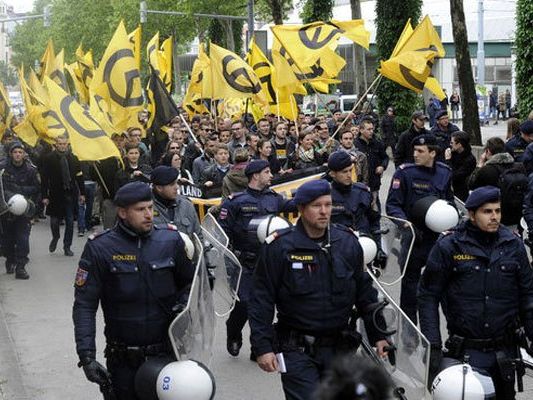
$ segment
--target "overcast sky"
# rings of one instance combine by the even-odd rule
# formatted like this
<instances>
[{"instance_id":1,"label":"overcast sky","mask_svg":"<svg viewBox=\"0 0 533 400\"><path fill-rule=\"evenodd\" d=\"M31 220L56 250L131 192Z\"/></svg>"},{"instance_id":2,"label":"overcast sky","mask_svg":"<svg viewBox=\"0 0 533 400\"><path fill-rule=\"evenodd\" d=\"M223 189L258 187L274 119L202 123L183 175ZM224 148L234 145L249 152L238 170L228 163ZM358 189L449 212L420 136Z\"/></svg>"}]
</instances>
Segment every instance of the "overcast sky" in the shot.
<instances>
[{"instance_id":1,"label":"overcast sky","mask_svg":"<svg viewBox=\"0 0 533 400\"><path fill-rule=\"evenodd\" d=\"M14 11L17 12L24 12L31 11L33 8L33 0L5 0L6 3L14 6Z\"/></svg>"}]
</instances>

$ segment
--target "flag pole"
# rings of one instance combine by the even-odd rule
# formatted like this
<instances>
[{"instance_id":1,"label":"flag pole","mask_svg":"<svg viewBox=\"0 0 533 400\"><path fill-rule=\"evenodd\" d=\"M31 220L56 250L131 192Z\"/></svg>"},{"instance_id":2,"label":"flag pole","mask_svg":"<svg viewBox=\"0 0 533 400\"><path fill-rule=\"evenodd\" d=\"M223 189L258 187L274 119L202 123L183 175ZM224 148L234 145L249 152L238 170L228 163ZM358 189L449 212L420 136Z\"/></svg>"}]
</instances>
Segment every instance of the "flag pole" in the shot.
<instances>
[{"instance_id":1,"label":"flag pole","mask_svg":"<svg viewBox=\"0 0 533 400\"><path fill-rule=\"evenodd\" d=\"M103 187L105 190L108 196L110 196L110 192L106 185L106 184L97 166L95 161L93 161L93 167L94 167L101 182Z\"/></svg>"},{"instance_id":2,"label":"flag pole","mask_svg":"<svg viewBox=\"0 0 533 400\"><path fill-rule=\"evenodd\" d=\"M187 128L193 140L197 143L199 143L199 142L195 135L190 127L190 126L186 121L181 113L178 114L182 122Z\"/></svg>"},{"instance_id":3,"label":"flag pole","mask_svg":"<svg viewBox=\"0 0 533 400\"><path fill-rule=\"evenodd\" d=\"M370 91L377 83L381 82L383 75L379 74L374 80L364 93L358 100L350 112L344 119L342 122L335 131L331 137L332 138L334 138L346 123L351 113L353 113L358 106L362 103L363 99L367 99L366 98L367 95Z\"/></svg>"}]
</instances>

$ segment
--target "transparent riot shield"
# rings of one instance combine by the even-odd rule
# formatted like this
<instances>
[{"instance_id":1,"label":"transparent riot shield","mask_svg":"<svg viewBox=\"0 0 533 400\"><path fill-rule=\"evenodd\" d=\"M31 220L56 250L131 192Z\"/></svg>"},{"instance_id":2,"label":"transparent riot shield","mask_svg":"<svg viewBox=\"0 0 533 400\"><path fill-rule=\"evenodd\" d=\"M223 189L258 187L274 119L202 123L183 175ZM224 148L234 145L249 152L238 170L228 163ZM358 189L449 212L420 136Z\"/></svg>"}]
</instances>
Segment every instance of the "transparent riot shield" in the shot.
<instances>
[{"instance_id":1,"label":"transparent riot shield","mask_svg":"<svg viewBox=\"0 0 533 400\"><path fill-rule=\"evenodd\" d=\"M5 199L5 194L3 184L3 179L4 169L0 170L0 216L8 212L8 206Z\"/></svg>"},{"instance_id":2,"label":"transparent riot shield","mask_svg":"<svg viewBox=\"0 0 533 400\"><path fill-rule=\"evenodd\" d=\"M215 310L215 314L220 317L228 315L232 310L237 299L237 295L242 269L241 265L238 259L228 248L229 241L226 234L212 215L208 213L202 222L202 230L204 239L206 263L209 270L213 274L215 279L213 289Z\"/></svg>"},{"instance_id":3,"label":"transparent riot shield","mask_svg":"<svg viewBox=\"0 0 533 400\"><path fill-rule=\"evenodd\" d=\"M394 285L401 281L405 272L405 267L407 264L414 245L415 237L414 227L409 221L393 217L382 215L380 220L381 230L381 241L382 249L387 256L387 261L384 268L373 268L372 270L380 283L387 286Z\"/></svg>"},{"instance_id":4,"label":"transparent riot shield","mask_svg":"<svg viewBox=\"0 0 533 400\"><path fill-rule=\"evenodd\" d=\"M412 400L431 399L427 387L429 370L430 344L421 332L411 321L400 308L394 300L385 290L373 273L368 272L373 281L373 286L378 290L380 302L374 309L374 323L377 328L387 335L390 342L395 349L393 352L389 351L389 357L385 359L377 357L375 350L369 345L362 320L358 320L358 331L362 333L365 341L360 349L364 355L381 364L389 373L395 384L396 397ZM383 315L385 323L376 316L380 310ZM402 392L404 397L399 396Z\"/></svg>"},{"instance_id":5,"label":"transparent riot shield","mask_svg":"<svg viewBox=\"0 0 533 400\"><path fill-rule=\"evenodd\" d=\"M212 356L216 320L214 311L213 298L210 288L202 245L196 234L194 234L193 239L195 250L195 254L193 260L193 265L195 265L195 273L191 287L189 298L186 307L178 314L169 327L169 334L174 352L178 360L194 359L203 363L209 366Z\"/></svg>"},{"instance_id":6,"label":"transparent riot shield","mask_svg":"<svg viewBox=\"0 0 533 400\"><path fill-rule=\"evenodd\" d=\"M459 214L460 220L460 222L468 218L468 211L465 206L464 204L459 198L455 197L454 198L454 204Z\"/></svg>"}]
</instances>

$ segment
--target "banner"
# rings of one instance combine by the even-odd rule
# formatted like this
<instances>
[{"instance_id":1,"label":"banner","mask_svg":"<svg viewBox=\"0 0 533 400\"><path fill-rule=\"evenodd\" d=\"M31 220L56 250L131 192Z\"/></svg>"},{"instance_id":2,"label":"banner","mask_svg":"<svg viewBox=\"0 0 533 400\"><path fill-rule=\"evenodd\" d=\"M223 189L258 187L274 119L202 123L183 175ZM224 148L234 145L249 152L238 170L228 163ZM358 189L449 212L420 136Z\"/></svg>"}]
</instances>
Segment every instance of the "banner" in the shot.
<instances>
[{"instance_id":1,"label":"banner","mask_svg":"<svg viewBox=\"0 0 533 400\"><path fill-rule=\"evenodd\" d=\"M11 109L11 105L9 97L5 88L2 82L0 82L0 139L2 138L5 132L10 126L13 115Z\"/></svg>"}]
</instances>

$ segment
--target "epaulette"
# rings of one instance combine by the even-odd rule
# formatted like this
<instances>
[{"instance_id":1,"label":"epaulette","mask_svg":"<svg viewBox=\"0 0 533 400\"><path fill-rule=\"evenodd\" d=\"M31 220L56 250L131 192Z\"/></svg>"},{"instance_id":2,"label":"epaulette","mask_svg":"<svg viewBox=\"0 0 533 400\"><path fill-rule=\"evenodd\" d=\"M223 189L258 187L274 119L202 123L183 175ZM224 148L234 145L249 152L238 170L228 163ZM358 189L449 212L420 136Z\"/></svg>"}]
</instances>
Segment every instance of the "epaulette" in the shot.
<instances>
[{"instance_id":1,"label":"epaulette","mask_svg":"<svg viewBox=\"0 0 533 400\"><path fill-rule=\"evenodd\" d=\"M451 171L451 167L448 165L440 161L436 161L436 165L441 166L439 167L443 167Z\"/></svg>"},{"instance_id":2,"label":"epaulette","mask_svg":"<svg viewBox=\"0 0 533 400\"><path fill-rule=\"evenodd\" d=\"M330 225L332 226L343 231L350 233L356 236L358 236L357 232L355 230L348 226L341 224L334 223Z\"/></svg>"},{"instance_id":3,"label":"epaulette","mask_svg":"<svg viewBox=\"0 0 533 400\"><path fill-rule=\"evenodd\" d=\"M292 227L285 228L274 232L265 239L265 243L268 244L269 244L276 240L280 237L285 235L290 232L294 229L293 225Z\"/></svg>"},{"instance_id":4,"label":"epaulette","mask_svg":"<svg viewBox=\"0 0 533 400\"><path fill-rule=\"evenodd\" d=\"M412 163L403 163L405 164L401 164L398 168L402 170L409 168L411 168L416 166L416 164Z\"/></svg>"},{"instance_id":5,"label":"epaulette","mask_svg":"<svg viewBox=\"0 0 533 400\"><path fill-rule=\"evenodd\" d=\"M167 224L158 224L154 226L155 229L160 230L169 230L178 231L178 229L176 225L169 223L165 223Z\"/></svg>"},{"instance_id":6,"label":"epaulette","mask_svg":"<svg viewBox=\"0 0 533 400\"><path fill-rule=\"evenodd\" d=\"M357 182L353 184L353 187L356 187L362 190L364 190L368 192L371 192L370 188L364 183L362 182Z\"/></svg>"},{"instance_id":7,"label":"epaulette","mask_svg":"<svg viewBox=\"0 0 533 400\"><path fill-rule=\"evenodd\" d=\"M244 192L236 192L231 194L227 197L227 198L231 200L236 198L244 194Z\"/></svg>"},{"instance_id":8,"label":"epaulette","mask_svg":"<svg viewBox=\"0 0 533 400\"><path fill-rule=\"evenodd\" d=\"M94 240L99 237L112 231L110 230L112 229L106 229L100 232L92 233L92 234L88 236L88 240Z\"/></svg>"}]
</instances>

